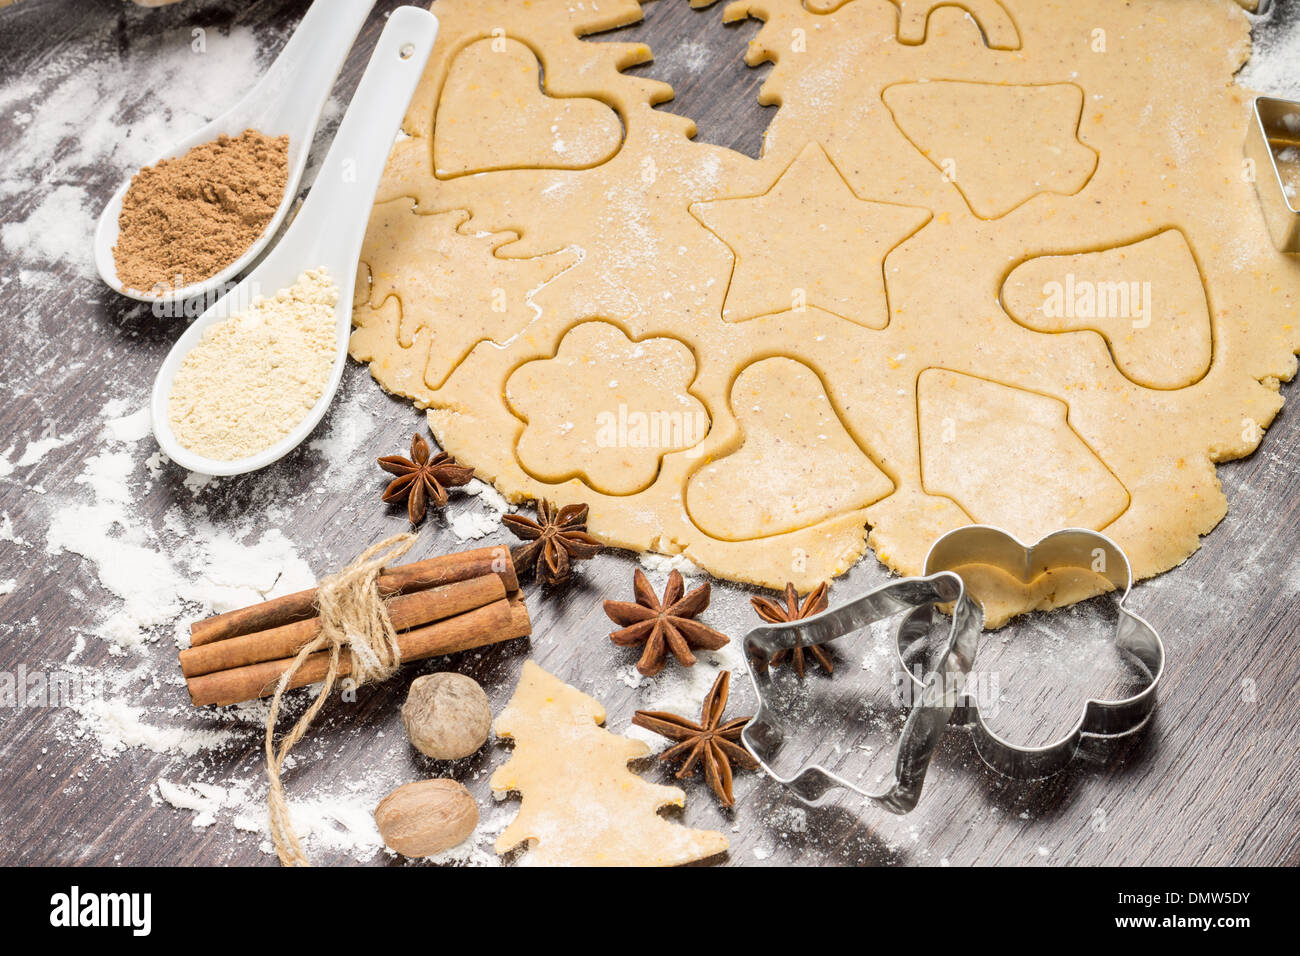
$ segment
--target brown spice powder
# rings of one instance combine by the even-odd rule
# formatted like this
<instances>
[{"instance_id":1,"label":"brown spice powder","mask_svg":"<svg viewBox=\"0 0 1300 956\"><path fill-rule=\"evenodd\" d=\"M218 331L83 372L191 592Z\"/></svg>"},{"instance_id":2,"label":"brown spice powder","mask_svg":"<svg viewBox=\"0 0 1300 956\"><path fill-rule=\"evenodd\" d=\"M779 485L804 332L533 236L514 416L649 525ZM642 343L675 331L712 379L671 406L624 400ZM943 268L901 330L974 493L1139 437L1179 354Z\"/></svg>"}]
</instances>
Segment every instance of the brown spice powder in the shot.
<instances>
[{"instance_id":1,"label":"brown spice powder","mask_svg":"<svg viewBox=\"0 0 1300 956\"><path fill-rule=\"evenodd\" d=\"M225 135L195 147L183 156L138 171L125 195L119 219L119 239L113 250L119 279L127 286L142 291L158 291L205 280L240 257L265 229L282 200L286 188L288 136L273 138L251 128L234 138Z\"/></svg>"}]
</instances>

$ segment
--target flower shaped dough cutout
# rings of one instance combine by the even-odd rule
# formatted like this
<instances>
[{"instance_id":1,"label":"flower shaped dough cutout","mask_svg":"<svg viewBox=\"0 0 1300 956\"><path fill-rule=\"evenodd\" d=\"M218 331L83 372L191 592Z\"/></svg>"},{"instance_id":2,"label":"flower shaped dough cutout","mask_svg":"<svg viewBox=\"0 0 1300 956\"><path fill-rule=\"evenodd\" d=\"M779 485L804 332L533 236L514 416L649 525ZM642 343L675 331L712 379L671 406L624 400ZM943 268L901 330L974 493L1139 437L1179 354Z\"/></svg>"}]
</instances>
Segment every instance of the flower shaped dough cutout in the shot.
<instances>
[{"instance_id":1,"label":"flower shaped dough cutout","mask_svg":"<svg viewBox=\"0 0 1300 956\"><path fill-rule=\"evenodd\" d=\"M581 324L565 335L555 356L523 364L507 381L507 401L526 423L516 451L526 471L549 483L560 483L577 474L594 489L615 495L629 495L649 487L657 475L662 456L696 446L708 433L709 417L702 403L688 390L696 368L690 349L677 340L657 337L633 342L616 326L598 321Z\"/></svg>"}]
</instances>

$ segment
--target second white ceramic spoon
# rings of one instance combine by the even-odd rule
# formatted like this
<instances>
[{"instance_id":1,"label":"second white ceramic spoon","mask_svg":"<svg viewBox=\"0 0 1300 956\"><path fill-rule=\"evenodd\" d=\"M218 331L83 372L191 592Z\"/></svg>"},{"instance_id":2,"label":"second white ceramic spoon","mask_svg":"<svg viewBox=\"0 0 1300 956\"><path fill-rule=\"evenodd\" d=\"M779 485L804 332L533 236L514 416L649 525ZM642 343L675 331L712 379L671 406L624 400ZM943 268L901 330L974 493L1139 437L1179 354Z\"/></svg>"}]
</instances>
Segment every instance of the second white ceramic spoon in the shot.
<instances>
[{"instance_id":1,"label":"second white ceramic spoon","mask_svg":"<svg viewBox=\"0 0 1300 956\"><path fill-rule=\"evenodd\" d=\"M336 392L346 363L357 263L374 196L401 119L433 47L438 27L437 19L426 10L409 6L398 8L390 17L307 198L279 243L242 282L194 321L172 348L155 379L151 402L154 433L163 452L183 468L203 474L222 476L251 472L273 463L301 443L323 417ZM234 461L213 460L180 445L169 423L169 399L176 373L185 357L212 325L247 307L256 293L268 296L293 285L303 272L325 266L340 294L335 312L337 352L325 389L311 410L285 438L257 454Z\"/></svg>"},{"instance_id":2,"label":"second white ceramic spoon","mask_svg":"<svg viewBox=\"0 0 1300 956\"><path fill-rule=\"evenodd\" d=\"M270 222L255 241L240 257L209 278L157 293L127 287L118 277L113 249L118 240L121 206L131 181L124 182L101 212L94 238L94 253L97 270L104 282L122 294L142 302L170 303L214 293L254 262L276 232L295 199L323 108L357 35L375 0L322 0L311 7L265 76L230 110L157 156L147 166L185 155L193 147L213 141L221 135L236 136L251 128L273 137L288 135L287 178L285 193Z\"/></svg>"}]
</instances>

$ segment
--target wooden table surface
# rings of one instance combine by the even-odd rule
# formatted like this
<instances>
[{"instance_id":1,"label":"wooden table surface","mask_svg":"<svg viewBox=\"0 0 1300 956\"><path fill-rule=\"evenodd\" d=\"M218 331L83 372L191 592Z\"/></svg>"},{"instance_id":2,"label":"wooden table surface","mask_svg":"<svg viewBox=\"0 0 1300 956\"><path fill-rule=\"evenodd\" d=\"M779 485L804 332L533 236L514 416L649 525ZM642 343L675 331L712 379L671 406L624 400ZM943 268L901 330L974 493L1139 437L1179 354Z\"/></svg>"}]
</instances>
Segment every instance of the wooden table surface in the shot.
<instances>
[{"instance_id":1,"label":"wooden table surface","mask_svg":"<svg viewBox=\"0 0 1300 956\"><path fill-rule=\"evenodd\" d=\"M688 780L684 823L721 828L731 839L730 864L1295 864L1300 862L1300 734L1295 725L1300 694L1300 567L1295 528L1300 515L1300 420L1288 407L1252 458L1219 468L1232 510L1185 566L1136 588L1131 602L1165 637L1169 660L1156 719L1143 734L1109 747L1090 747L1067 771L1047 781L1013 782L982 767L964 731L949 730L935 759L919 809L906 817L892 817L848 794L807 813L778 786L754 773L738 775L735 813L720 811L700 779ZM14 525L0 545L0 579L14 578L13 592L0 598L2 669L57 667L116 603L85 558L43 547L52 515L92 494L77 478L98 446L104 405L118 399L140 408L155 371L182 326L106 291L87 268L90 235L59 263L34 264L24 250L5 247L0 293L0 431L11 462L32 438L71 435L75 440L0 478L0 509ZM261 732L250 724L234 744L178 764L178 757L134 748L106 759L91 741L75 738L75 713L21 706L0 711L0 861L34 864L273 864L256 837L222 824L205 828L150 793L158 777L257 778ZM622 680L630 656L610 645L600 599L628 594L633 556L602 555L562 594L528 591L535 637L417 667L330 713L311 738L289 780L291 800L347 781L382 764L397 780L455 773L490 808L487 776L509 752L499 742L449 768L407 750L397 712L411 675L451 667L477 678L500 708L530 653L551 671L604 701L611 729L622 730L646 693ZM259 532L281 527L318 574L336 568L368 543L404 528L401 514L378 503L383 478L367 460L403 449L422 417L408 405L383 395L364 368L351 365L323 435L356 405L373 411L344 468L306 445L266 472L191 489L176 466L168 466L131 507L141 525L159 529L171 511ZM215 45L230 28L255 27L267 57L274 54L308 4L302 0L191 0L163 10L138 10L117 0L24 0L0 14L0 98L24 73L98 43L101 56L127 63L156 49L160 33L181 45L200 26ZM758 24L720 26L721 6L695 12L682 0L656 0L644 23L609 36L650 42L658 60L636 71L671 82L679 97L665 108L695 117L703 139L756 154L769 112L754 101L765 70L748 70L739 59ZM1045 660L1095 623L1087 614L1026 620L993 640L994 650L1024 645L1023 673L1005 673L1004 699L1021 705L1015 724L1040 740L1071 723L1094 669ZM872 756L858 745L893 725L883 718L863 722L862 703L888 692L887 678L855 662L869 654L855 643L842 649L833 685L814 673L806 688L834 691L841 726L828 719L820 746L856 774ZM174 724L226 726L214 715L187 711L180 682L153 679L132 691L151 706L174 707ZM736 640L750 621L747 590L717 583L709 620L729 627ZM4 223L22 221L59 181L25 181L0 190ZM335 93L345 103L393 0L379 0ZM180 94L166 81L140 95L119 122L123 137ZM414 557L462 547L446 522L469 504L459 499L425 531ZM129 169L109 164L79 171L76 182L101 203ZM204 80L214 115L252 78L211 75ZM886 579L870 556L833 589L841 597ZM110 673L127 665L93 637L75 660ZM168 633L144 651L155 674L167 674L175 649ZM731 712L751 713L749 681L737 674ZM8 105L0 121L0 148L23 136ZM325 847L314 852L318 862L352 862L355 855ZM669 772L650 763L638 769L649 779L669 780ZM68 115L69 138L88 120Z\"/></svg>"}]
</instances>

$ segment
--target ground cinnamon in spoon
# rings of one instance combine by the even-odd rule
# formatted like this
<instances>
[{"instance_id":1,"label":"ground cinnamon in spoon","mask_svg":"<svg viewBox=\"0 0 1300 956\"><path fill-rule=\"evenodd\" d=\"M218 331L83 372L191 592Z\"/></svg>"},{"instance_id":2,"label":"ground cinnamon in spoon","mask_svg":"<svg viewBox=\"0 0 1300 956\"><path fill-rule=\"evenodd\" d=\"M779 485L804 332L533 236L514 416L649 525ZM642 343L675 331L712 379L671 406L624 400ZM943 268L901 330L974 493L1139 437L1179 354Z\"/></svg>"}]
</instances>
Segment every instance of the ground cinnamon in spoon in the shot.
<instances>
[{"instance_id":1,"label":"ground cinnamon in spoon","mask_svg":"<svg viewBox=\"0 0 1300 956\"><path fill-rule=\"evenodd\" d=\"M207 279L241 256L265 229L283 198L287 180L288 136L273 138L251 128L236 137L223 136L195 147L183 156L141 169L134 177L121 205L118 241L113 251L119 279L124 285L145 292L158 292Z\"/></svg>"}]
</instances>

